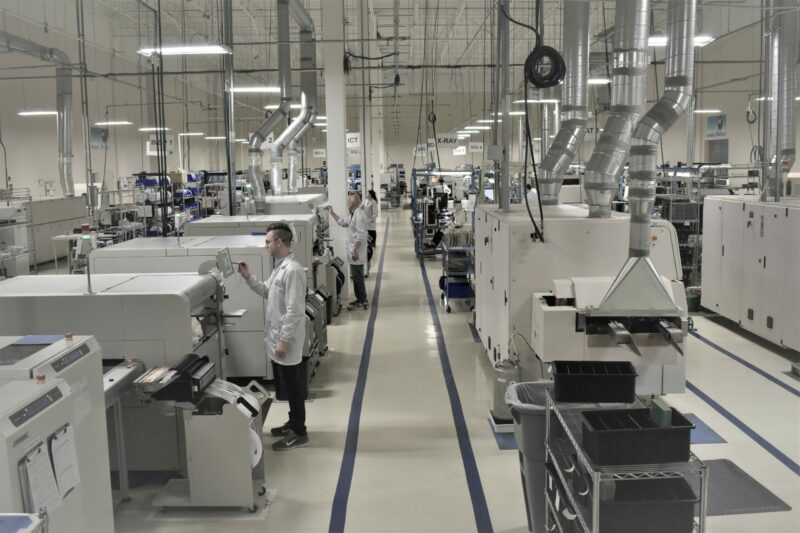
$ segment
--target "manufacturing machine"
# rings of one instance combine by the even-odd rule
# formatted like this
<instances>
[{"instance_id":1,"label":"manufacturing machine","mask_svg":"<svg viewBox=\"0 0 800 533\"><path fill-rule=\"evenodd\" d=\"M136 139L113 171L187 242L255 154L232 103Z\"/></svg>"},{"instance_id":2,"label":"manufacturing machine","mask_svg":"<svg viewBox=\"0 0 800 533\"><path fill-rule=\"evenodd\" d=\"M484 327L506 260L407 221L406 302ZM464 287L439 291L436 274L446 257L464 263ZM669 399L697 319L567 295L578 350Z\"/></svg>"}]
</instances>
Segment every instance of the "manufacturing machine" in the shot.
<instances>
[{"instance_id":1,"label":"manufacturing machine","mask_svg":"<svg viewBox=\"0 0 800 533\"><path fill-rule=\"evenodd\" d=\"M188 354L169 367L152 368L134 382L140 393L158 403L163 402L174 404L180 412L187 459L187 478L175 478L168 481L161 494L154 499L153 504L157 508L216 507L248 508L252 513L258 509L258 500L266 493L261 429L272 399L271 395L254 382L243 388L217 378L216 365L206 356Z\"/></svg>"},{"instance_id":2,"label":"manufacturing machine","mask_svg":"<svg viewBox=\"0 0 800 533\"><path fill-rule=\"evenodd\" d=\"M326 195L317 193L315 194L299 194L276 196L265 196L262 200L258 201L257 210L259 214L272 215L307 214L314 213L317 207L325 203L326 199Z\"/></svg>"},{"instance_id":3,"label":"manufacturing machine","mask_svg":"<svg viewBox=\"0 0 800 533\"><path fill-rule=\"evenodd\" d=\"M91 517L91 528L82 530L113 531L113 517L103 375L100 346L94 337L71 337L40 335L0 337L0 386L19 381L51 383L62 379L69 387L74 409L74 418L71 423L77 462L76 469L79 481L74 498L80 502L83 517ZM22 512L22 507L3 507L1 509ZM54 522L54 531L62 530ZM27 512L36 512L36 507Z\"/></svg>"},{"instance_id":4,"label":"manufacturing machine","mask_svg":"<svg viewBox=\"0 0 800 533\"><path fill-rule=\"evenodd\" d=\"M800 200L791 197L780 203L759 201L756 197L736 196L710 196L705 198L703 206L702 267L701 305L735 322L745 329L773 343L800 351L800 286L800 231Z\"/></svg>"},{"instance_id":5,"label":"manufacturing machine","mask_svg":"<svg viewBox=\"0 0 800 533\"><path fill-rule=\"evenodd\" d=\"M113 525L101 530L94 522L95 513L87 514L84 500L94 497L86 480L81 479L75 468L81 466L76 456L76 421L77 395L64 380L55 378L40 382L29 380L12 381L0 386L0 508L5 512L34 514L45 507L51 532L82 533L89 531L113 531ZM102 441L105 435L94 435ZM106 496L100 492L100 500Z\"/></svg>"},{"instance_id":6,"label":"manufacturing machine","mask_svg":"<svg viewBox=\"0 0 800 533\"><path fill-rule=\"evenodd\" d=\"M0 335L47 334L57 331L91 334L97 338L106 358L139 358L147 368L172 365L187 353L205 355L224 371L225 365L221 358L224 346L218 328L222 318L222 289L214 275L182 274L98 274L92 276L93 293L88 293L86 276L55 275L49 276L22 276L0 282ZM174 408L129 394L122 400L123 405L128 467L132 470L178 470L184 465Z\"/></svg>"},{"instance_id":7,"label":"manufacturing machine","mask_svg":"<svg viewBox=\"0 0 800 533\"><path fill-rule=\"evenodd\" d=\"M523 380L537 379L541 374L542 366L530 347L533 301L533 293L553 291L553 280L591 276L614 277L628 256L629 218L621 214L603 219L588 219L585 206L563 205L543 206L545 242L532 240L533 227L524 206L512 206L510 213L503 213L494 205L479 205L475 215L476 325L491 364L519 357ZM652 223L652 258L660 273L670 280L679 281L682 275L675 228L667 222L655 219Z\"/></svg>"},{"instance_id":8,"label":"manufacturing machine","mask_svg":"<svg viewBox=\"0 0 800 533\"><path fill-rule=\"evenodd\" d=\"M263 236L232 235L227 236L140 238L93 251L91 258L92 271L96 273L115 273L198 272L203 263L214 260L218 250L225 248L229 250L233 262L246 262L257 279L267 280L272 270L273 261L266 249ZM231 311L244 310L245 314L235 319L226 319L223 326L227 355L225 372L227 377L258 377L272 379L272 369L264 355L264 332L266 301L247 286L242 280L231 278L225 282L226 308Z\"/></svg>"}]
</instances>

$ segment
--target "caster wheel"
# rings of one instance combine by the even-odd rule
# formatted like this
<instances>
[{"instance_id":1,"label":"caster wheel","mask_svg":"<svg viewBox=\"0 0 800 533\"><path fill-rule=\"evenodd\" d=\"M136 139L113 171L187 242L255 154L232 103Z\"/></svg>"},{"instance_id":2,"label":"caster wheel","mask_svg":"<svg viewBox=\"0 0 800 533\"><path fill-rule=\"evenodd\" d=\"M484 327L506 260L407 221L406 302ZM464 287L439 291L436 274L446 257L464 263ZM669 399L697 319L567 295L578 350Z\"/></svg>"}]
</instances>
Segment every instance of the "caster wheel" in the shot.
<instances>
[{"instance_id":1,"label":"caster wheel","mask_svg":"<svg viewBox=\"0 0 800 533\"><path fill-rule=\"evenodd\" d=\"M266 487L262 485L259 490L258 492L258 496L263 496L266 492Z\"/></svg>"},{"instance_id":2,"label":"caster wheel","mask_svg":"<svg viewBox=\"0 0 800 533\"><path fill-rule=\"evenodd\" d=\"M442 294L441 293L440 298L443 302L445 297L444 294Z\"/></svg>"},{"instance_id":3,"label":"caster wheel","mask_svg":"<svg viewBox=\"0 0 800 533\"><path fill-rule=\"evenodd\" d=\"M449 313L451 312L451 307L448 305L446 308L446 312Z\"/></svg>"},{"instance_id":4,"label":"caster wheel","mask_svg":"<svg viewBox=\"0 0 800 533\"><path fill-rule=\"evenodd\" d=\"M249 507L248 510L251 514L253 514L257 512L259 507L258 505L254 505L253 507Z\"/></svg>"}]
</instances>

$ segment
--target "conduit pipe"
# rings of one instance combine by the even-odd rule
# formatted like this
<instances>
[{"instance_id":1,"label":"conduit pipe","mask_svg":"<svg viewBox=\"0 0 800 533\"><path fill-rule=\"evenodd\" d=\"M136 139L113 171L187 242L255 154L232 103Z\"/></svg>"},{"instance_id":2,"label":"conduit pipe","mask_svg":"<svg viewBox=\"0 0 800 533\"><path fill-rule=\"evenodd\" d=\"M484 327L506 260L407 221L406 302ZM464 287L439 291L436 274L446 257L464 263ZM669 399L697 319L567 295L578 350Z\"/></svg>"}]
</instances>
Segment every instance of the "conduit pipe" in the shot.
<instances>
[{"instance_id":1,"label":"conduit pipe","mask_svg":"<svg viewBox=\"0 0 800 533\"><path fill-rule=\"evenodd\" d=\"M668 41L666 53L665 91L662 97L640 120L633 134L633 145L630 152L629 187L630 224L629 257L647 257L650 253L650 220L655 198L655 187L658 144L663 136L689 108L692 102L696 0L668 0L667 25Z\"/></svg>"},{"instance_id":2,"label":"conduit pipe","mask_svg":"<svg viewBox=\"0 0 800 533\"><path fill-rule=\"evenodd\" d=\"M24 38L0 31L0 45L8 51L22 53L44 61L56 64L57 116L58 156L58 168L61 185L64 196L75 196L74 183L72 171L72 82L71 76L72 64L68 56L62 50L46 47Z\"/></svg>"},{"instance_id":3,"label":"conduit pipe","mask_svg":"<svg viewBox=\"0 0 800 533\"><path fill-rule=\"evenodd\" d=\"M562 29L564 56L567 69L562 90L561 127L542 161L539 171L539 194L543 204L559 204L559 194L565 174L581 146L586 133L587 117L587 90L589 59L589 0L565 0L564 5Z\"/></svg>"},{"instance_id":4,"label":"conduit pipe","mask_svg":"<svg viewBox=\"0 0 800 533\"><path fill-rule=\"evenodd\" d=\"M584 186L587 196L590 217L610 217L611 203L630 148L634 128L642 114L645 101L645 82L648 59L647 47L648 31L649 0L616 0L611 106L610 113L596 147L586 167Z\"/></svg>"}]
</instances>

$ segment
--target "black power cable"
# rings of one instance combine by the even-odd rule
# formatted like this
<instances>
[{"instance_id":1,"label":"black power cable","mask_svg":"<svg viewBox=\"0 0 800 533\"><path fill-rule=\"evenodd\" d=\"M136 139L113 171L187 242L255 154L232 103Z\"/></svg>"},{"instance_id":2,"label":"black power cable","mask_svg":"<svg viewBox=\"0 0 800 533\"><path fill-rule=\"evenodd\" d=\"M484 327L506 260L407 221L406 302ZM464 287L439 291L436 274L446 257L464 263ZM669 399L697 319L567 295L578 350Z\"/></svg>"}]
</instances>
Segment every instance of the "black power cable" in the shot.
<instances>
[{"instance_id":1,"label":"black power cable","mask_svg":"<svg viewBox=\"0 0 800 533\"><path fill-rule=\"evenodd\" d=\"M519 26L524 27L534 32L536 36L536 45L525 61L524 75L527 80L537 88L548 88L558 85L563 79L566 73L565 62L559 52L552 47L544 45L538 30L532 26L513 19L506 11L504 6L500 4L501 12L507 20Z\"/></svg>"},{"instance_id":2,"label":"black power cable","mask_svg":"<svg viewBox=\"0 0 800 533\"><path fill-rule=\"evenodd\" d=\"M436 152L438 169L442 170L438 147L438 138L436 130L436 126L435 126L437 118L435 112L432 110L427 116L427 120L431 123L434 137L434 144ZM433 106L433 102L431 105Z\"/></svg>"},{"instance_id":3,"label":"black power cable","mask_svg":"<svg viewBox=\"0 0 800 533\"><path fill-rule=\"evenodd\" d=\"M529 112L529 108L526 104L525 109L525 118L526 140L523 178L525 203L528 214L534 227L534 239L538 238L544 243L544 219L540 193L537 167L532 142L532 137L530 129ZM534 180L537 192L537 196L539 212L542 225L541 229L537 224L530 208L528 194L528 155L530 152L534 176ZM528 97L528 84L525 83L524 95L526 102Z\"/></svg>"}]
</instances>

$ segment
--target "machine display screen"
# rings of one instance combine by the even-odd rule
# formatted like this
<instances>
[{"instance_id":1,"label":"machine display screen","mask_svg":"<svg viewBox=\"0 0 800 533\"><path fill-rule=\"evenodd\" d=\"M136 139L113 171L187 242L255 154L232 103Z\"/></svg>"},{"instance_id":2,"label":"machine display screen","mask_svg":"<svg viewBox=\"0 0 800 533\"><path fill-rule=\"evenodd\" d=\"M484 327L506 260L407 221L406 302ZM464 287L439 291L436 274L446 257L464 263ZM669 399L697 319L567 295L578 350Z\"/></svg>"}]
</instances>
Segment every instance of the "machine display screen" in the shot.
<instances>
[{"instance_id":1,"label":"machine display screen","mask_svg":"<svg viewBox=\"0 0 800 533\"><path fill-rule=\"evenodd\" d=\"M51 344L11 344L0 349L0 366L8 366L13 365L38 352L43 349L47 348Z\"/></svg>"},{"instance_id":2,"label":"machine display screen","mask_svg":"<svg viewBox=\"0 0 800 533\"><path fill-rule=\"evenodd\" d=\"M51 364L51 367L57 372L59 372L66 368L86 354L90 351L89 347L85 344L80 347L63 356Z\"/></svg>"},{"instance_id":3,"label":"machine display screen","mask_svg":"<svg viewBox=\"0 0 800 533\"><path fill-rule=\"evenodd\" d=\"M46 393L16 412L11 414L9 418L11 422L15 427L19 427L42 411L62 398L63 394L59 388L55 387Z\"/></svg>"}]
</instances>

